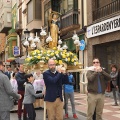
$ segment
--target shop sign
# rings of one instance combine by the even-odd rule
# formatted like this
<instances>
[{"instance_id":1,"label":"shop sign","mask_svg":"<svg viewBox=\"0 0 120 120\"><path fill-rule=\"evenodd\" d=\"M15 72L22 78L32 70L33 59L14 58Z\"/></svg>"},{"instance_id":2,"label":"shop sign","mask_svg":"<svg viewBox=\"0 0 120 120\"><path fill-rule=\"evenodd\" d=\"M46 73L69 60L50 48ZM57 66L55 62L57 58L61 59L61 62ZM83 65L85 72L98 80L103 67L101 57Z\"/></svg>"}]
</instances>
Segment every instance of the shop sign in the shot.
<instances>
[{"instance_id":1,"label":"shop sign","mask_svg":"<svg viewBox=\"0 0 120 120\"><path fill-rule=\"evenodd\" d=\"M19 56L20 54L20 50L18 46L14 46L13 49L13 55L15 56Z\"/></svg>"},{"instance_id":2,"label":"shop sign","mask_svg":"<svg viewBox=\"0 0 120 120\"><path fill-rule=\"evenodd\" d=\"M84 40L80 40L80 49L82 52L85 48L85 41Z\"/></svg>"},{"instance_id":3,"label":"shop sign","mask_svg":"<svg viewBox=\"0 0 120 120\"><path fill-rule=\"evenodd\" d=\"M120 30L120 15L115 17L114 17L110 19L105 20L101 22L95 24L88 27L87 28L87 38L91 38L97 36L109 33Z\"/></svg>"}]
</instances>

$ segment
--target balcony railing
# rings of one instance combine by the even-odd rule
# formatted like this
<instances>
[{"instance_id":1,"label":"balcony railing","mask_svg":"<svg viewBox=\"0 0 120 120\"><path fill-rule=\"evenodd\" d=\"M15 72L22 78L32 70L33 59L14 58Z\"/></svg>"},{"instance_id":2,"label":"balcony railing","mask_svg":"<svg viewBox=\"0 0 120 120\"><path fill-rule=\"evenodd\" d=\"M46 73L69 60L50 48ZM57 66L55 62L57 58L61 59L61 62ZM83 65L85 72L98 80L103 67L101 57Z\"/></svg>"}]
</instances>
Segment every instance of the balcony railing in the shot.
<instances>
[{"instance_id":1,"label":"balcony railing","mask_svg":"<svg viewBox=\"0 0 120 120\"><path fill-rule=\"evenodd\" d=\"M120 11L120 0L115 0L117 1L111 2L111 3L107 5L97 9L94 11L93 12L93 21L99 19L103 17L105 17L112 14L117 12Z\"/></svg>"},{"instance_id":2,"label":"balcony railing","mask_svg":"<svg viewBox=\"0 0 120 120\"><path fill-rule=\"evenodd\" d=\"M65 14L61 16L61 29L63 29L70 26L74 25L78 25L79 23L79 11L77 10L71 10L69 11Z\"/></svg>"}]
</instances>

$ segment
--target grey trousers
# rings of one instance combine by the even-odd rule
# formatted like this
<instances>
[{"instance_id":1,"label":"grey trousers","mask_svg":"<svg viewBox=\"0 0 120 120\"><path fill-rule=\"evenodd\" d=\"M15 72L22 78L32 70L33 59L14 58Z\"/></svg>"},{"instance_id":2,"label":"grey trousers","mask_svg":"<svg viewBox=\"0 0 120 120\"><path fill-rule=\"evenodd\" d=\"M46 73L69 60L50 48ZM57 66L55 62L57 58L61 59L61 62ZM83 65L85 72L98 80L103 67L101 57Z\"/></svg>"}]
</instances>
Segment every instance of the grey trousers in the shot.
<instances>
[{"instance_id":1,"label":"grey trousers","mask_svg":"<svg viewBox=\"0 0 120 120\"><path fill-rule=\"evenodd\" d=\"M115 104L117 104L117 98L116 93L117 95L117 89L116 88L112 88L113 95Z\"/></svg>"},{"instance_id":2,"label":"grey trousers","mask_svg":"<svg viewBox=\"0 0 120 120\"><path fill-rule=\"evenodd\" d=\"M0 111L0 120L10 120L10 111Z\"/></svg>"},{"instance_id":3,"label":"grey trousers","mask_svg":"<svg viewBox=\"0 0 120 120\"><path fill-rule=\"evenodd\" d=\"M72 113L75 114L76 113L75 109L74 96L74 92L70 93L66 93L64 94L65 96L65 114L68 114L68 100L70 97L70 100L72 108Z\"/></svg>"}]
</instances>

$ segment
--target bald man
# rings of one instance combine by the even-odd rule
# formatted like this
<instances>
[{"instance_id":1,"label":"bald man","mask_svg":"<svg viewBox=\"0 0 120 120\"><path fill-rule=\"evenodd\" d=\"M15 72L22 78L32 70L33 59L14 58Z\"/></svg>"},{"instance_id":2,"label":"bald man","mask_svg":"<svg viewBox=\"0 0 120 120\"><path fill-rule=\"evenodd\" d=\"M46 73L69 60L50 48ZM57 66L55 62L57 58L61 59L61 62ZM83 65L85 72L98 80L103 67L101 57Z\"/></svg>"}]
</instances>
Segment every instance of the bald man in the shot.
<instances>
[{"instance_id":1,"label":"bald man","mask_svg":"<svg viewBox=\"0 0 120 120\"><path fill-rule=\"evenodd\" d=\"M49 120L55 120L55 119L59 120L63 120L63 105L62 90L62 85L65 84L69 83L68 81L68 77L66 73L62 73L60 68L58 72L56 69L56 65L54 60L53 59L49 59L48 64L48 66L49 70L48 70L43 73L43 77L45 84L46 88L46 92L44 100L46 101L46 102L48 117Z\"/></svg>"}]
</instances>

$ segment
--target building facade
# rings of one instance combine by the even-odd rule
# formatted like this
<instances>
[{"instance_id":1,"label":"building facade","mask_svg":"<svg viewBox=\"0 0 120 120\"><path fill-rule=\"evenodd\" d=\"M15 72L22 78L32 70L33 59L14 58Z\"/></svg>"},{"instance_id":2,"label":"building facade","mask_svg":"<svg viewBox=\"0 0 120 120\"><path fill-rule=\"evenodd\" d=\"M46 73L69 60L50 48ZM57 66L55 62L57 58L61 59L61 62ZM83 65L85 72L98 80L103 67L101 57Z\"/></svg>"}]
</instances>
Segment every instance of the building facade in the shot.
<instances>
[{"instance_id":1,"label":"building facade","mask_svg":"<svg viewBox=\"0 0 120 120\"><path fill-rule=\"evenodd\" d=\"M5 20L9 20L10 21L6 21L12 26L5 27L5 26L0 27L0 32L6 33L7 36L6 39L7 46L5 52L5 62L9 61L11 65L12 64L19 64L21 60L25 58L27 52L27 48L23 45L27 36L25 36L24 32L27 28L28 29L30 33L30 35L34 37L36 33L42 39L40 35L40 31L42 26L48 33L49 31L48 21L49 11L51 9L61 14L59 20L61 24L60 25L60 37L63 41L63 45L66 43L68 47L68 51L69 50L77 54L79 58L79 62L80 62L85 65L81 67L84 68L84 66L87 66L87 51L86 46L84 50L80 50L80 48L74 44L72 37L75 32L78 36L80 41L84 40L87 45L86 33L87 19L87 0L21 0L17 1L15 0L11 0L9 1L10 7L10 12L6 13L9 19L2 19L2 23L6 23ZM79 87L84 85L80 84L80 78L81 76L79 72L74 74L76 82L75 88L77 91L81 88ZM17 45L20 49L20 55L16 56L14 56L13 51L13 47ZM12 18L9 18L9 14L7 13L11 13ZM1 1L2 4L7 5L5 2ZM1 16L5 15L5 13L0 13ZM6 8L5 6L4 9Z\"/></svg>"},{"instance_id":2,"label":"building facade","mask_svg":"<svg viewBox=\"0 0 120 120\"><path fill-rule=\"evenodd\" d=\"M106 0L108 1L100 0L90 0L88 6L88 21L87 33L88 41L87 49L88 51L88 64L89 66L92 65L92 60L94 57L98 57L100 59L102 66L106 68L106 70L110 72L110 65L112 64L116 64L119 68L120 62L120 58L119 54L120 50L120 0Z\"/></svg>"}]
</instances>

